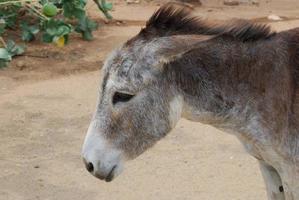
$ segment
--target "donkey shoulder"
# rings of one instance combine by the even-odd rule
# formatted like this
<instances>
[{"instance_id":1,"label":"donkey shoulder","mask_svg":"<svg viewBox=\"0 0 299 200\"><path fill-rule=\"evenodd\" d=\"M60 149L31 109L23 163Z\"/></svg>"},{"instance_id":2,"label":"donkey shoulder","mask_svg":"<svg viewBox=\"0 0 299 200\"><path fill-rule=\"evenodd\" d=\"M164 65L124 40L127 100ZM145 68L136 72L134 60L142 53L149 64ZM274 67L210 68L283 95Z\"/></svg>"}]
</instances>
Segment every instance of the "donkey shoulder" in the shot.
<instances>
[{"instance_id":1,"label":"donkey shoulder","mask_svg":"<svg viewBox=\"0 0 299 200\"><path fill-rule=\"evenodd\" d=\"M291 84L291 89L293 92L291 102L292 103L291 108L293 116L293 121L295 121L295 129L296 127L295 133L296 131L299 136L299 130L297 131L299 127L299 28L296 28L281 32L279 35L287 42L289 59L290 69L291 79L292 77Z\"/></svg>"}]
</instances>

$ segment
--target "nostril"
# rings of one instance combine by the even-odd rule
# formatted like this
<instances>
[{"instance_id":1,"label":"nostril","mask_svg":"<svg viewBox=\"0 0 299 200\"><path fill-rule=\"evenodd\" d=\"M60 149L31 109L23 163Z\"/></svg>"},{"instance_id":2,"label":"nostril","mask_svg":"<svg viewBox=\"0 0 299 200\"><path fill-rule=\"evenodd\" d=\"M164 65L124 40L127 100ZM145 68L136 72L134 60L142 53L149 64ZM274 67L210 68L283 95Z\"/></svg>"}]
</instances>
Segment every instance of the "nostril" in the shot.
<instances>
[{"instance_id":1,"label":"nostril","mask_svg":"<svg viewBox=\"0 0 299 200\"><path fill-rule=\"evenodd\" d=\"M86 168L90 173L94 171L94 167L92 163L90 162L86 164Z\"/></svg>"}]
</instances>

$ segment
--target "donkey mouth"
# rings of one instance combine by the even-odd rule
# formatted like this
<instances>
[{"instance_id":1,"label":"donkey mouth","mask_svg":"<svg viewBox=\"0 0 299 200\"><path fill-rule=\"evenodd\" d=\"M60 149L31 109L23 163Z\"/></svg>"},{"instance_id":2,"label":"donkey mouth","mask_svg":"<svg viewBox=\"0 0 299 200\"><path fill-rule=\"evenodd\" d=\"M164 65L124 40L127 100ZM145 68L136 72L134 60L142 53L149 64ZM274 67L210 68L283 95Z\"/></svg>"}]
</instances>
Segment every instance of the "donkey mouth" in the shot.
<instances>
[{"instance_id":1,"label":"donkey mouth","mask_svg":"<svg viewBox=\"0 0 299 200\"><path fill-rule=\"evenodd\" d=\"M115 170L117 166L118 165L115 165L108 174L109 175L104 176L96 172L95 172L94 176L100 179L101 180L105 180L106 182L110 182L114 179L115 175Z\"/></svg>"}]
</instances>

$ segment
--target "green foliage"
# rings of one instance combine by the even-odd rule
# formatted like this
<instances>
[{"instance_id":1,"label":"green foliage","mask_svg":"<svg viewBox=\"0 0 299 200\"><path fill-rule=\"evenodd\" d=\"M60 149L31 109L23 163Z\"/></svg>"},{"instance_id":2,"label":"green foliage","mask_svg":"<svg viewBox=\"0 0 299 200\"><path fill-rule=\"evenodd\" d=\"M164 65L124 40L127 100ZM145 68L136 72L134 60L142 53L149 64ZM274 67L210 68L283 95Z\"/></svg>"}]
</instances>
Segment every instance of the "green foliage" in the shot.
<instances>
[{"instance_id":1,"label":"green foliage","mask_svg":"<svg viewBox=\"0 0 299 200\"><path fill-rule=\"evenodd\" d=\"M61 2L61 0L50 0L50 3L54 4L57 8L61 9L63 5ZM39 3L44 6L45 4L49 3L49 0L40 0Z\"/></svg>"},{"instance_id":2,"label":"green foliage","mask_svg":"<svg viewBox=\"0 0 299 200\"><path fill-rule=\"evenodd\" d=\"M102 12L105 16L108 19L112 19L112 17L109 13L110 9L111 11L113 7L112 4L113 3L109 3L105 1L107 0L94 0L94 1L98 7L101 12L102 10Z\"/></svg>"},{"instance_id":3,"label":"green foliage","mask_svg":"<svg viewBox=\"0 0 299 200\"><path fill-rule=\"evenodd\" d=\"M6 48L0 48L0 68L2 68L6 67L8 62L10 62L12 58L10 54L9 53Z\"/></svg>"},{"instance_id":4,"label":"green foliage","mask_svg":"<svg viewBox=\"0 0 299 200\"><path fill-rule=\"evenodd\" d=\"M5 45L7 46L0 48L0 68L6 67L8 63L9 62L10 62L13 56L15 56L23 54L25 50L25 47L23 46L17 45L14 41L10 40Z\"/></svg>"},{"instance_id":5,"label":"green foliage","mask_svg":"<svg viewBox=\"0 0 299 200\"><path fill-rule=\"evenodd\" d=\"M9 35L5 33L8 29L12 30L21 29L21 39L26 42L30 42L40 37L42 41L46 43L53 43L62 48L68 41L69 35L74 31L75 31L81 34L83 39L89 41L93 39L93 35L92 32L97 29L98 24L87 16L85 9L88 0L38 0L40 1L32 0L0 0L0 68L6 66L13 56L18 55L24 52L24 47L16 45L14 42L9 40L6 45L2 37ZM108 13L112 8L112 3L106 2L106 0L94 0L94 1L99 9L109 20L113 17Z\"/></svg>"},{"instance_id":6,"label":"green foliage","mask_svg":"<svg viewBox=\"0 0 299 200\"><path fill-rule=\"evenodd\" d=\"M22 8L22 4L20 3L15 3L9 6L6 6L10 4L3 4L5 5L1 6L2 3L7 3L10 1L6 0L0 0L0 20L4 20L5 26L5 28L13 28L15 27L15 23L18 15L19 10Z\"/></svg>"},{"instance_id":7,"label":"green foliage","mask_svg":"<svg viewBox=\"0 0 299 200\"><path fill-rule=\"evenodd\" d=\"M93 35L91 34L92 32L93 31L97 29L98 25L97 23L91 20L87 17L83 17L85 18L80 19L78 24L75 29L76 32L81 33L83 38L86 40L91 40L93 39Z\"/></svg>"},{"instance_id":8,"label":"green foliage","mask_svg":"<svg viewBox=\"0 0 299 200\"><path fill-rule=\"evenodd\" d=\"M62 20L51 19L49 20L44 22L43 26L44 32L42 36L42 41L48 43L56 42L59 38L63 37L65 38L65 42L66 44L68 40L68 36L72 31L73 29L71 25L66 23Z\"/></svg>"},{"instance_id":9,"label":"green foliage","mask_svg":"<svg viewBox=\"0 0 299 200\"><path fill-rule=\"evenodd\" d=\"M22 36L21 37L23 41L29 42L34 40L36 36L39 32L40 31L39 27L34 25L30 26L27 22L23 22L20 24L22 32Z\"/></svg>"},{"instance_id":10,"label":"green foliage","mask_svg":"<svg viewBox=\"0 0 299 200\"><path fill-rule=\"evenodd\" d=\"M0 37L5 31L6 23L4 19L0 19Z\"/></svg>"},{"instance_id":11,"label":"green foliage","mask_svg":"<svg viewBox=\"0 0 299 200\"><path fill-rule=\"evenodd\" d=\"M53 17L57 15L58 10L56 6L52 3L45 3L47 4L43 5L42 11L44 15L46 15L48 17Z\"/></svg>"},{"instance_id":12,"label":"green foliage","mask_svg":"<svg viewBox=\"0 0 299 200\"><path fill-rule=\"evenodd\" d=\"M75 18L80 19L84 18L86 14L85 11L85 7L86 3L85 0L61 0L63 7L63 13L65 17L70 18Z\"/></svg>"},{"instance_id":13,"label":"green foliage","mask_svg":"<svg viewBox=\"0 0 299 200\"><path fill-rule=\"evenodd\" d=\"M104 9L108 11L112 10L113 6L111 2L107 2L104 0L102 0L102 5Z\"/></svg>"},{"instance_id":14,"label":"green foliage","mask_svg":"<svg viewBox=\"0 0 299 200\"><path fill-rule=\"evenodd\" d=\"M9 53L12 57L15 56L23 54L25 50L25 46L19 45L17 45L14 41L10 40L8 40L6 48Z\"/></svg>"}]
</instances>

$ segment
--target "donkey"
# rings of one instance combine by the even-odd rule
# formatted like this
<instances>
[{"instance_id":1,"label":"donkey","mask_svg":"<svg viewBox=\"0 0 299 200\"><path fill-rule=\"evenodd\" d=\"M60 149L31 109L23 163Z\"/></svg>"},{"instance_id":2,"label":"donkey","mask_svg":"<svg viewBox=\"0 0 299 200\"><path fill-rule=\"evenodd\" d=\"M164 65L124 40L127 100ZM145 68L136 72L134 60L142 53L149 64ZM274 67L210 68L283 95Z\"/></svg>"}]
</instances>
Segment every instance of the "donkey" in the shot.
<instances>
[{"instance_id":1,"label":"donkey","mask_svg":"<svg viewBox=\"0 0 299 200\"><path fill-rule=\"evenodd\" d=\"M236 135L249 153L257 159L266 185L269 200L299 200L299 28L277 33L271 30L268 26L256 24L243 20L237 20L223 24L210 24L194 16L188 7L166 4L156 11L139 33L113 52L105 63L102 73L101 91L96 110L88 130L83 147L82 154L87 170L96 177L108 182L121 173L125 161L135 158L151 147L173 129L181 117L191 120L211 125L219 129Z\"/></svg>"}]
</instances>

